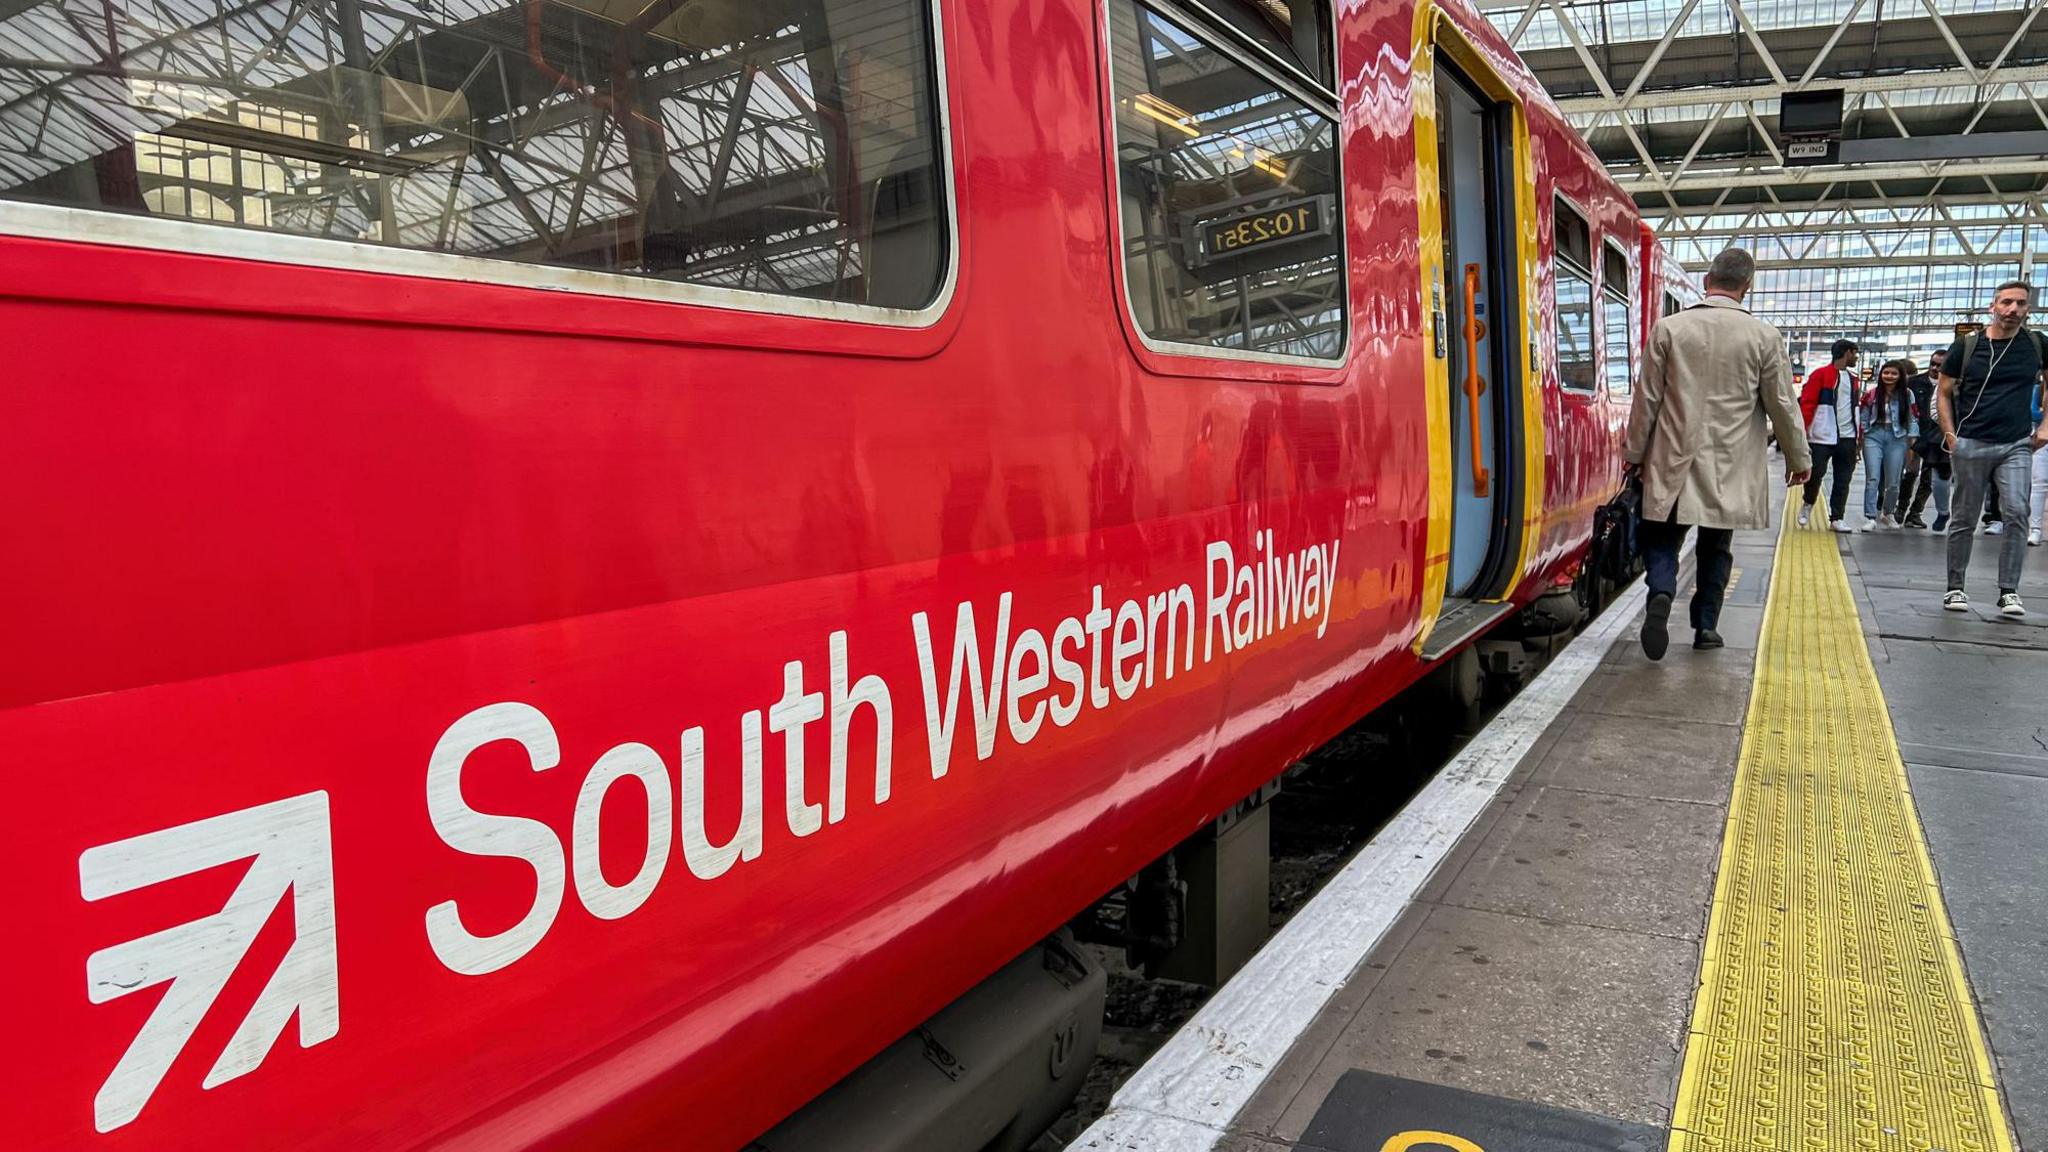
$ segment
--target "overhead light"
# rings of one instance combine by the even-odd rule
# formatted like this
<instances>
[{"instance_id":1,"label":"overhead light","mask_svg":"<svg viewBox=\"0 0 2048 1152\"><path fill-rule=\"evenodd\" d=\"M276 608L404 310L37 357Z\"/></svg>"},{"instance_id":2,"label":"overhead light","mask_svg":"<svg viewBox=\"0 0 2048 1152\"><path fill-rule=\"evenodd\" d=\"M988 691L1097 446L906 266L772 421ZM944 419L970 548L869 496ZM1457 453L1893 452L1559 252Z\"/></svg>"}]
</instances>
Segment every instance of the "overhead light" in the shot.
<instances>
[{"instance_id":1,"label":"overhead light","mask_svg":"<svg viewBox=\"0 0 2048 1152\"><path fill-rule=\"evenodd\" d=\"M1149 118L1180 131L1189 138L1195 138L1201 135L1198 118L1182 109L1147 92L1139 92L1133 102L1134 109Z\"/></svg>"}]
</instances>

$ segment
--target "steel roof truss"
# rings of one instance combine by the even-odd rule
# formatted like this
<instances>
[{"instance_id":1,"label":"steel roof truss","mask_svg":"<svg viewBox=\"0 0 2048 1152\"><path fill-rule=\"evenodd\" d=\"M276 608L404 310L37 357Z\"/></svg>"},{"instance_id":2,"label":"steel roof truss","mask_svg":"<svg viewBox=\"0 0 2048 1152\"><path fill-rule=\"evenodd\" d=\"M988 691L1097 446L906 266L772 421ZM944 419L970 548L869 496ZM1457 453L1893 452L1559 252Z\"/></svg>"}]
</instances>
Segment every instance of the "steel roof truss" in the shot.
<instances>
[{"instance_id":1,"label":"steel roof truss","mask_svg":"<svg viewBox=\"0 0 2048 1152\"><path fill-rule=\"evenodd\" d=\"M1756 29L1747 11L1740 0L1727 0L1728 6L1741 29L1778 85L1785 86L1788 81L1774 54Z\"/></svg>"},{"instance_id":2,"label":"steel roof truss","mask_svg":"<svg viewBox=\"0 0 2048 1152\"><path fill-rule=\"evenodd\" d=\"M1814 78L1822 66L1831 56L1836 47L1868 0L1855 0L1842 19L1834 28L1827 40L1794 86L1794 90L1804 89Z\"/></svg>"},{"instance_id":3,"label":"steel roof truss","mask_svg":"<svg viewBox=\"0 0 2048 1152\"><path fill-rule=\"evenodd\" d=\"M1699 4L1699 0L1686 0L1685 4L1671 21L1662 37L1636 74L1620 101L1625 107L1637 96ZM1865 0L1856 0L1856 6L1860 8Z\"/></svg>"},{"instance_id":4,"label":"steel roof truss","mask_svg":"<svg viewBox=\"0 0 2048 1152\"><path fill-rule=\"evenodd\" d=\"M1956 58L1963 72L1976 82L1981 83L1985 79L1959 41L1933 0L1921 0L1921 4Z\"/></svg>"},{"instance_id":5,"label":"steel roof truss","mask_svg":"<svg viewBox=\"0 0 2048 1152\"><path fill-rule=\"evenodd\" d=\"M1585 68L1600 91L1612 101L1616 101L1616 95L1602 69L1593 58L1579 29L1559 0L1546 0ZM1613 117L1647 169L1660 186L1668 187L1669 182L1635 128L1621 114Z\"/></svg>"}]
</instances>

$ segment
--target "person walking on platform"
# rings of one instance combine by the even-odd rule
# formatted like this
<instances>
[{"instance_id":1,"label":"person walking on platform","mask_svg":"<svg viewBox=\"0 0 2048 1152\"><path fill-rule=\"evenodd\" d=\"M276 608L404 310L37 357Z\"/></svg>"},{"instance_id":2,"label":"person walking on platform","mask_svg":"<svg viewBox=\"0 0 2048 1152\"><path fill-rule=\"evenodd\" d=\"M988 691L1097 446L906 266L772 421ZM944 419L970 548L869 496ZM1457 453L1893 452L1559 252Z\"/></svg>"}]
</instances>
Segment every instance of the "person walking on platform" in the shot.
<instances>
[{"instance_id":1,"label":"person walking on platform","mask_svg":"<svg viewBox=\"0 0 2048 1152\"><path fill-rule=\"evenodd\" d=\"M1931 355L1928 371L1909 376L1908 387L1920 416L1920 433L1909 447L1909 454L1894 516L1906 528L1928 528L1922 513L1932 491L1936 475L1929 447L1940 452L1938 425L1933 416L1932 401L1935 377L1938 373L1944 350L1937 350ZM1937 512L1938 518L1946 507L1947 471L1945 463L1939 474L1944 497Z\"/></svg>"},{"instance_id":2,"label":"person walking on platform","mask_svg":"<svg viewBox=\"0 0 2048 1152\"><path fill-rule=\"evenodd\" d=\"M1771 506L1766 421L1774 428L1785 456L1789 484L1806 481L1812 453L1802 429L1783 338L1775 327L1749 313L1742 303L1754 279L1755 261L1745 249L1729 248L1715 258L1705 278L1705 300L1659 321L1651 332L1628 425L1626 459L1643 484L1640 533L1649 597L1640 639L1646 656L1659 661L1668 649L1668 619L1676 591L1679 551L1688 528L1698 527L1697 586L1689 607L1696 649L1723 648L1716 629L1732 566L1733 530L1769 527ZM1853 415L1844 424L1854 432Z\"/></svg>"},{"instance_id":3,"label":"person walking on platform","mask_svg":"<svg viewBox=\"0 0 2048 1152\"><path fill-rule=\"evenodd\" d=\"M2043 543L2044 511L2048 511L2048 444L2035 449L2032 456L2032 473L2030 530L2026 541L2031 548ZM2037 384L2034 393L2032 417L2037 426L2043 426L2044 419L2048 419L2048 413L2044 413L2044 401L2048 399L2041 384Z\"/></svg>"},{"instance_id":4,"label":"person walking on platform","mask_svg":"<svg viewBox=\"0 0 2048 1152\"><path fill-rule=\"evenodd\" d=\"M1942 401L1938 387L1930 387L1923 409L1922 432L1919 444L1919 452L1923 461L1923 475L1932 472L1931 489L1937 515L1930 529L1938 533L1946 531L1951 521L1953 467L1938 415Z\"/></svg>"},{"instance_id":5,"label":"person walking on platform","mask_svg":"<svg viewBox=\"0 0 2048 1152\"><path fill-rule=\"evenodd\" d=\"M1864 395L1856 413L1861 437L1865 474L1864 516L1863 532L1901 527L1890 513L1898 497L1908 446L1919 433L1919 410L1906 383L1912 374L1910 360L1896 360L1885 363L1878 371L1876 384Z\"/></svg>"},{"instance_id":6,"label":"person walking on platform","mask_svg":"<svg viewBox=\"0 0 2048 1152\"><path fill-rule=\"evenodd\" d=\"M2024 566L2033 454L2048 442L2048 424L2037 420L2030 403L2048 356L2041 334L2025 326L2032 300L2031 285L2011 280L1995 290L1989 325L1981 332L1959 337L1947 352L1938 385L1938 418L1954 465L1954 501L1947 539L1947 588L1941 606L1962 613L1970 609L1965 580L1977 517L1988 487L1997 491L2005 530L1999 565L1999 612L2016 618L2026 614L2017 590Z\"/></svg>"},{"instance_id":7,"label":"person walking on platform","mask_svg":"<svg viewBox=\"0 0 2048 1152\"><path fill-rule=\"evenodd\" d=\"M1834 473L1829 495L1828 520L1830 529L1841 533L1852 530L1845 520L1848 493L1858 454L1856 413L1861 399L1861 384L1853 369L1860 355L1857 343L1844 339L1833 342L1831 363L1815 370L1807 379L1799 403L1813 465L1804 486L1799 525L1807 527L1825 475L1832 468Z\"/></svg>"}]
</instances>

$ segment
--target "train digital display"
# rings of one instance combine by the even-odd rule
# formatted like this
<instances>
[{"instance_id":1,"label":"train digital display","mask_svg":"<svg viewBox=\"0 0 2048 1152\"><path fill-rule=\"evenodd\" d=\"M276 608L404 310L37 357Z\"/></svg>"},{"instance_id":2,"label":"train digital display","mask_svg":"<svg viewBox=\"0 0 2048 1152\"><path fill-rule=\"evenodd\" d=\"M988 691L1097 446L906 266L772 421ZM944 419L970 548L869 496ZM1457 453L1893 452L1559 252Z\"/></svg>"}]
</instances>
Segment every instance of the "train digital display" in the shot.
<instances>
[{"instance_id":1,"label":"train digital display","mask_svg":"<svg viewBox=\"0 0 2048 1152\"><path fill-rule=\"evenodd\" d=\"M1269 205L1253 212L1232 214L1198 222L1200 263L1205 263L1244 256L1287 245L1305 238L1327 235L1333 225L1327 196L1312 196Z\"/></svg>"}]
</instances>

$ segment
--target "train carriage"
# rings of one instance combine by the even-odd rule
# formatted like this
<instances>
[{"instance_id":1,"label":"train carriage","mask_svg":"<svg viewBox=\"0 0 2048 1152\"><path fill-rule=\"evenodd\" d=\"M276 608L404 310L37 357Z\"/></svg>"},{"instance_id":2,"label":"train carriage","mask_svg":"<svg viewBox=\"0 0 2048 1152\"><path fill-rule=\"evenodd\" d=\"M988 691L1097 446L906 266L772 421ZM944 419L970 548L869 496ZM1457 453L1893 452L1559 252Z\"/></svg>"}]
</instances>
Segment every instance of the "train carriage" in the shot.
<instances>
[{"instance_id":1,"label":"train carriage","mask_svg":"<svg viewBox=\"0 0 2048 1152\"><path fill-rule=\"evenodd\" d=\"M1594 508L1616 487L1634 360L1671 279L1652 237L1494 29L1467 6L1402 0L936 0L447 0L48 0L0 9L0 320L10 337L0 484L10 495L0 640L0 738L20 790L0 856L12 902L13 1082L3 1120L21 1148L739 1148L1274 777L1293 760L1578 576Z\"/></svg>"}]
</instances>

